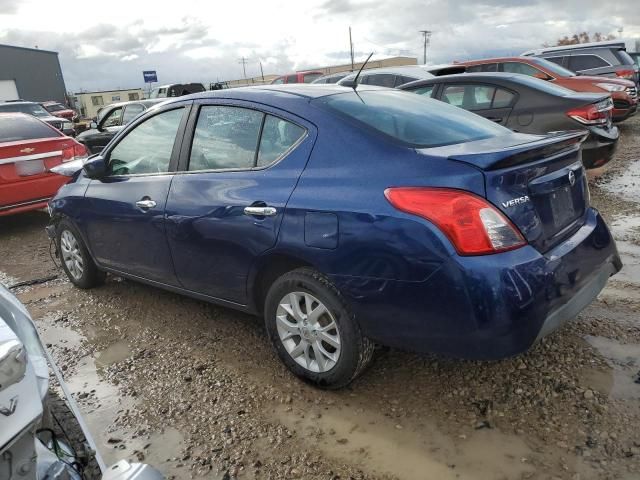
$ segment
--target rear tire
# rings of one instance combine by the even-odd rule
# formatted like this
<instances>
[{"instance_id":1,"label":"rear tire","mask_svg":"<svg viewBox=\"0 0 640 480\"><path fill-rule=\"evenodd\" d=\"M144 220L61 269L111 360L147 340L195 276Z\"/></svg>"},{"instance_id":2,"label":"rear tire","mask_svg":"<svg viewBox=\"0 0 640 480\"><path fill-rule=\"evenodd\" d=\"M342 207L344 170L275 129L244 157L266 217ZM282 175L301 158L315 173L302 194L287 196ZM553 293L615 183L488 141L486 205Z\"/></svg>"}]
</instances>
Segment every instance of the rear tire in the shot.
<instances>
[{"instance_id":1,"label":"rear tire","mask_svg":"<svg viewBox=\"0 0 640 480\"><path fill-rule=\"evenodd\" d=\"M270 288L265 301L265 325L271 341L282 362L298 377L321 388L338 389L346 386L362 373L373 357L374 343L362 335L359 325L338 290L321 273L309 268L300 268L287 273L278 278Z\"/></svg>"},{"instance_id":2,"label":"rear tire","mask_svg":"<svg viewBox=\"0 0 640 480\"><path fill-rule=\"evenodd\" d=\"M56 238L57 248L60 255L62 267L70 281L76 286L83 289L88 289L104 283L106 274L98 269L95 263L89 253L77 229L68 220L63 220L58 224Z\"/></svg>"}]
</instances>

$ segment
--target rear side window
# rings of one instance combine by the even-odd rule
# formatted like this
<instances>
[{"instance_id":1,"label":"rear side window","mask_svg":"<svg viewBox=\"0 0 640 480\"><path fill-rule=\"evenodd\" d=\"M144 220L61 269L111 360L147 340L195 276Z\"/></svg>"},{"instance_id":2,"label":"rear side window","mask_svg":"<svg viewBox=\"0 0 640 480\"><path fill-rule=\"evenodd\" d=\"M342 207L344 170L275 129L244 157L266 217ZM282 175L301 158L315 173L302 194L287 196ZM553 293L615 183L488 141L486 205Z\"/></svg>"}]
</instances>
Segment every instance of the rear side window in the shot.
<instances>
[{"instance_id":1,"label":"rear side window","mask_svg":"<svg viewBox=\"0 0 640 480\"><path fill-rule=\"evenodd\" d=\"M472 111L490 109L493 97L495 91L495 87L480 85L472 85L474 84L464 85L457 84L445 86L441 98L444 102Z\"/></svg>"},{"instance_id":2,"label":"rear side window","mask_svg":"<svg viewBox=\"0 0 640 480\"><path fill-rule=\"evenodd\" d=\"M569 57L569 69L575 71L580 71L610 66L607 62L598 56L585 54L586 55L574 55Z\"/></svg>"},{"instance_id":3,"label":"rear side window","mask_svg":"<svg viewBox=\"0 0 640 480\"><path fill-rule=\"evenodd\" d=\"M264 114L258 111L239 107L219 106L203 106L200 111L194 135L190 156L189 171L227 169L245 169L254 167L257 145Z\"/></svg>"},{"instance_id":4,"label":"rear side window","mask_svg":"<svg viewBox=\"0 0 640 480\"><path fill-rule=\"evenodd\" d=\"M16 115L0 115L0 142L10 142L27 140L45 138L59 137L63 134L40 121L28 116Z\"/></svg>"},{"instance_id":5,"label":"rear side window","mask_svg":"<svg viewBox=\"0 0 640 480\"><path fill-rule=\"evenodd\" d=\"M364 129L372 129L408 146L425 148L473 141L508 134L509 130L479 116L458 108L440 102L407 92L388 90L390 91L373 91L349 92L317 98L312 103L328 110L343 118L353 121Z\"/></svg>"},{"instance_id":6,"label":"rear side window","mask_svg":"<svg viewBox=\"0 0 640 480\"><path fill-rule=\"evenodd\" d=\"M487 72L497 72L498 70L498 64L496 63L487 63L489 64L475 65L469 66L466 68L466 72L470 73Z\"/></svg>"},{"instance_id":7,"label":"rear side window","mask_svg":"<svg viewBox=\"0 0 640 480\"><path fill-rule=\"evenodd\" d=\"M292 75L290 75L286 77L286 83L298 83L298 78L296 74Z\"/></svg>"},{"instance_id":8,"label":"rear side window","mask_svg":"<svg viewBox=\"0 0 640 480\"><path fill-rule=\"evenodd\" d=\"M556 56L552 57L546 57L546 61L547 60L556 64L560 66L564 66L564 61L565 57L563 56Z\"/></svg>"},{"instance_id":9,"label":"rear side window","mask_svg":"<svg viewBox=\"0 0 640 480\"><path fill-rule=\"evenodd\" d=\"M264 167L273 163L283 156L295 146L305 133L305 129L286 120L270 115L266 115L259 147L257 162L257 167Z\"/></svg>"},{"instance_id":10,"label":"rear side window","mask_svg":"<svg viewBox=\"0 0 640 480\"><path fill-rule=\"evenodd\" d=\"M499 88L497 88L495 92L494 97L492 104L492 108L505 108L510 107L514 99L515 94L509 91Z\"/></svg>"},{"instance_id":11,"label":"rear side window","mask_svg":"<svg viewBox=\"0 0 640 480\"><path fill-rule=\"evenodd\" d=\"M395 86L397 87L414 81L418 80L417 78L413 77L406 76L402 76L398 75L397 77L396 75L396 82Z\"/></svg>"}]
</instances>

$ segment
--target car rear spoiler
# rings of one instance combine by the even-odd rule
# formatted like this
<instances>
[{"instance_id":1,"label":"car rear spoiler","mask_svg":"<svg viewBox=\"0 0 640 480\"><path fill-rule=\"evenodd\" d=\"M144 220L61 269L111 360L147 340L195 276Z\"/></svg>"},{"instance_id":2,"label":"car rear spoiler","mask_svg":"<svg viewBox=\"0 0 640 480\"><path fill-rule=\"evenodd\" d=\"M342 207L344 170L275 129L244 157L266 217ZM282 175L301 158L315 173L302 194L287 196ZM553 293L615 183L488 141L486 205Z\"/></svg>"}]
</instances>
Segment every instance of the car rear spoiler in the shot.
<instances>
[{"instance_id":1,"label":"car rear spoiler","mask_svg":"<svg viewBox=\"0 0 640 480\"><path fill-rule=\"evenodd\" d=\"M580 145L588 136L587 132L580 130L576 130L548 134L544 136L536 136L517 134L500 136L485 140L422 150L426 153L473 165L485 171L504 168L530 162L540 158L544 158L561 153L579 149Z\"/></svg>"}]
</instances>

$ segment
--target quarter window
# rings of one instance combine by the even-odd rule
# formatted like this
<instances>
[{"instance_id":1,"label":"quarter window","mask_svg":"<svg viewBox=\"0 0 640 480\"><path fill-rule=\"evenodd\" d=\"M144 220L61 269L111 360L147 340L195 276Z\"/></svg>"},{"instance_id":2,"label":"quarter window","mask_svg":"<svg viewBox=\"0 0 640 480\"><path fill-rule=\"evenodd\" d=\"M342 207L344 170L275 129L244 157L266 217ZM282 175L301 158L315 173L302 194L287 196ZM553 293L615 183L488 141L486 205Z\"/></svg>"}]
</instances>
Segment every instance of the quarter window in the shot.
<instances>
[{"instance_id":1,"label":"quarter window","mask_svg":"<svg viewBox=\"0 0 640 480\"><path fill-rule=\"evenodd\" d=\"M128 133L111 151L109 157L109 172L113 175L151 174L168 172L175 139L182 117L184 109L180 108L158 114L143 122Z\"/></svg>"},{"instance_id":2,"label":"quarter window","mask_svg":"<svg viewBox=\"0 0 640 480\"><path fill-rule=\"evenodd\" d=\"M254 168L258 141L264 113L245 108L222 106L203 106L200 111L194 135L189 164L189 171L225 169L241 169Z\"/></svg>"},{"instance_id":3,"label":"quarter window","mask_svg":"<svg viewBox=\"0 0 640 480\"><path fill-rule=\"evenodd\" d=\"M257 167L263 167L269 165L277 160L287 152L301 139L305 132L303 128L285 120L269 115L267 115L265 119L261 137L257 161Z\"/></svg>"},{"instance_id":4,"label":"quarter window","mask_svg":"<svg viewBox=\"0 0 640 480\"><path fill-rule=\"evenodd\" d=\"M601 58L595 55L574 55L569 57L569 69L575 71L580 71L594 69L609 66L607 62Z\"/></svg>"}]
</instances>

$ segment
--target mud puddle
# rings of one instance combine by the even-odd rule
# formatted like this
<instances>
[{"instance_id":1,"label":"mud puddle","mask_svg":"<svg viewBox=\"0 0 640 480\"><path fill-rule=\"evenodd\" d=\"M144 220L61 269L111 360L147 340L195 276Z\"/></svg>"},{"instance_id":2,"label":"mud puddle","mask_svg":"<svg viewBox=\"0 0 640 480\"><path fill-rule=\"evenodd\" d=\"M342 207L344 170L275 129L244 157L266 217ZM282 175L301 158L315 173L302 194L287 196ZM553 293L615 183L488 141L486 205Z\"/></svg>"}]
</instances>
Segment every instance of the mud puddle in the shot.
<instances>
[{"instance_id":1,"label":"mud puddle","mask_svg":"<svg viewBox=\"0 0 640 480\"><path fill-rule=\"evenodd\" d=\"M138 405L137 399L122 394L116 386L102 379L100 372L102 368L124 360L132 354L126 341L116 341L100 351L82 356L64 376L65 382L78 403L86 423L106 464L110 465L121 459L150 463L166 475L178 475L185 472L176 466L177 456L183 447L184 441L182 434L177 429L167 428L160 432L150 431L138 425L134 427L114 427L118 418ZM86 337L59 323L54 316L49 316L38 321L38 328L44 342L53 345L57 348L66 348L76 351L81 350L86 343Z\"/></svg>"},{"instance_id":2,"label":"mud puddle","mask_svg":"<svg viewBox=\"0 0 640 480\"><path fill-rule=\"evenodd\" d=\"M296 432L308 445L319 449L326 455L337 460L356 464L366 472L376 475L386 474L405 480L434 479L458 479L493 480L501 478L526 478L534 473L535 467L529 463L534 453L519 437L503 433L496 429L480 429L467 437L463 435L453 438L444 434L433 425L397 424L380 415L365 413L364 409L320 410L314 411L276 405L271 412L273 420Z\"/></svg>"},{"instance_id":3,"label":"mud puddle","mask_svg":"<svg viewBox=\"0 0 640 480\"><path fill-rule=\"evenodd\" d=\"M618 173L608 181L602 184L602 188L611 194L623 196L628 201L640 202L640 160L635 160L623 171Z\"/></svg>"},{"instance_id":4,"label":"mud puddle","mask_svg":"<svg viewBox=\"0 0 640 480\"><path fill-rule=\"evenodd\" d=\"M590 372L589 377L595 389L614 398L640 400L640 344L622 344L609 338L594 336L586 336L585 340L605 358L611 367L611 372Z\"/></svg>"}]
</instances>

